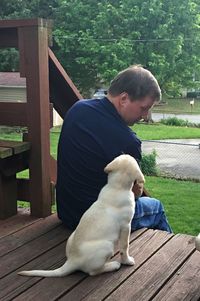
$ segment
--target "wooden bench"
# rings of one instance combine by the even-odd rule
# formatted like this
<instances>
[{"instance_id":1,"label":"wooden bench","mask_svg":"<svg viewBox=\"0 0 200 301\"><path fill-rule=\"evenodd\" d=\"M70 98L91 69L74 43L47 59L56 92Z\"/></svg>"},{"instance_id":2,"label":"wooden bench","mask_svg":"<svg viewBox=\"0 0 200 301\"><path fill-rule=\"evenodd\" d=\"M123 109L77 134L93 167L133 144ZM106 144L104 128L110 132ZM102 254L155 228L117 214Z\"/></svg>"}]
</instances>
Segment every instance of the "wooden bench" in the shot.
<instances>
[{"instance_id":1,"label":"wooden bench","mask_svg":"<svg viewBox=\"0 0 200 301\"><path fill-rule=\"evenodd\" d=\"M130 254L135 257L136 266L122 266L119 271L91 277L81 272L77 272L62 278L44 278L34 277L30 278L17 275L18 271L26 269L52 269L60 266L65 260L65 245L70 233L60 222L55 214L43 219L36 219L20 212L15 216L10 218L5 221L0 221L0 299L5 301L12 300L20 301L33 300L42 301L47 300L51 301L56 300L78 301L81 300L90 301L95 300L99 301L104 300L122 301L120 300L141 301L153 300L156 301L199 300L200 296L200 253L195 250L194 241L194 237L183 234L172 234L162 231L147 229L141 229L131 234L130 245ZM116 249L114 259L120 259L118 249Z\"/></svg>"},{"instance_id":2,"label":"wooden bench","mask_svg":"<svg viewBox=\"0 0 200 301\"><path fill-rule=\"evenodd\" d=\"M0 219L4 219L17 213L17 195L18 197L17 188L17 184L16 173L28 168L28 158L30 146L30 142L20 142L16 141L0 140Z\"/></svg>"}]
</instances>

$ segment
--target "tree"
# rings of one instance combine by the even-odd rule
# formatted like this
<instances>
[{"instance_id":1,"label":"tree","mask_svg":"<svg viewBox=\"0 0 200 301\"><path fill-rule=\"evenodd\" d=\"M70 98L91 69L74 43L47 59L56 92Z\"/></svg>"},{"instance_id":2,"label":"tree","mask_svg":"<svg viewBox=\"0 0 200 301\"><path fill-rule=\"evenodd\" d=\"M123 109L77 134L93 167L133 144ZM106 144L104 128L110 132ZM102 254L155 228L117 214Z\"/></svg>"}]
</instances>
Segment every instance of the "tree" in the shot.
<instances>
[{"instance_id":1,"label":"tree","mask_svg":"<svg viewBox=\"0 0 200 301\"><path fill-rule=\"evenodd\" d=\"M173 94L177 93L181 87L194 85L193 79L193 73L199 74L200 70L200 13L200 5L198 0L127 0L49 0L31 1L25 0L11 1L7 2L3 0L4 14L20 17L35 16L54 18L54 51L77 86L87 95L90 88L104 84L108 85L117 72L133 64L140 64L149 69L157 77L163 91Z\"/></svg>"},{"instance_id":2,"label":"tree","mask_svg":"<svg viewBox=\"0 0 200 301\"><path fill-rule=\"evenodd\" d=\"M54 18L54 11L57 6L57 0L31 0L33 1L25 0L1 0L0 19L21 19L41 17L46 18ZM16 48L7 48L5 49L0 49L0 71L19 71L19 54Z\"/></svg>"},{"instance_id":3,"label":"tree","mask_svg":"<svg viewBox=\"0 0 200 301\"><path fill-rule=\"evenodd\" d=\"M71 75L73 79L79 83L83 90L87 90L91 86L103 81L108 84L109 82L118 71L132 64L141 64L151 70L158 79L163 90L172 93L177 93L180 87L193 85L192 76L194 71L199 72L200 60L199 52L200 48L199 17L199 5L197 1L187 0L175 0L163 1L159 0L143 1L137 0L109 1L71 0L67 1L61 0L59 8L56 14L56 28L54 32L55 39L59 47L59 55L61 60Z\"/></svg>"}]
</instances>

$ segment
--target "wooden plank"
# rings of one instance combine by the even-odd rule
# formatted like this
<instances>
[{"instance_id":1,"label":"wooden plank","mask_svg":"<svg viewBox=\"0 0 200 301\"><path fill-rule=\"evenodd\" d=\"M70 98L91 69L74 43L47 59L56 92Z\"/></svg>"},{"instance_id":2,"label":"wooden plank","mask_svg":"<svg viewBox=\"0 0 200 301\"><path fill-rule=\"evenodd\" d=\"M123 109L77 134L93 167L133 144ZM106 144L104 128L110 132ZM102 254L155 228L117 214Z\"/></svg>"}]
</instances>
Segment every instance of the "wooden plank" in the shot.
<instances>
[{"instance_id":1,"label":"wooden plank","mask_svg":"<svg viewBox=\"0 0 200 301\"><path fill-rule=\"evenodd\" d=\"M27 201L29 202L31 201L30 194L30 179L23 179L25 178L19 179L18 177L17 182L17 200L23 201Z\"/></svg>"},{"instance_id":2,"label":"wooden plank","mask_svg":"<svg viewBox=\"0 0 200 301\"><path fill-rule=\"evenodd\" d=\"M144 301L151 300L153 297L181 266L194 250L194 244L190 243L192 238L193 237L181 234L174 237L166 244L152 257L148 261L144 263L142 267L134 273L111 294L106 300L111 300L115 301L120 300L137 300Z\"/></svg>"},{"instance_id":3,"label":"wooden plank","mask_svg":"<svg viewBox=\"0 0 200 301\"><path fill-rule=\"evenodd\" d=\"M2 159L12 156L13 153L11 148L1 147L0 145L0 159Z\"/></svg>"},{"instance_id":4,"label":"wooden plank","mask_svg":"<svg viewBox=\"0 0 200 301\"><path fill-rule=\"evenodd\" d=\"M20 62L20 73L21 77L26 77L26 68L25 51L25 44L23 32L23 27L18 27L18 42L19 48ZM50 20L43 20L43 22L48 22L47 26L48 40L48 45L52 46L52 24Z\"/></svg>"},{"instance_id":5,"label":"wooden plank","mask_svg":"<svg viewBox=\"0 0 200 301\"><path fill-rule=\"evenodd\" d=\"M128 266L122 266L118 272L108 273L93 277L89 277L82 282L76 287L67 292L67 290L63 291L63 296L60 300L98 300L104 300L104 298L119 286L127 278L134 273L157 251L170 239L171 239L173 235L171 235L166 232L160 231L149 230L140 236L130 244L130 253L134 258L136 263L134 267ZM119 254L113 259L120 260ZM124 295L123 297L121 300L124 300Z\"/></svg>"},{"instance_id":6,"label":"wooden plank","mask_svg":"<svg viewBox=\"0 0 200 301\"><path fill-rule=\"evenodd\" d=\"M15 175L8 177L4 177L1 173L0 175L0 219L5 219L17 213L17 192L16 177Z\"/></svg>"},{"instance_id":7,"label":"wooden plank","mask_svg":"<svg viewBox=\"0 0 200 301\"><path fill-rule=\"evenodd\" d=\"M50 114L50 128L54 127L53 126L53 103L50 103L49 106L50 112L49 110Z\"/></svg>"},{"instance_id":8,"label":"wooden plank","mask_svg":"<svg viewBox=\"0 0 200 301\"><path fill-rule=\"evenodd\" d=\"M77 99L81 99L83 98L79 91L74 84L62 66L56 57L53 52L50 48L48 48L48 52L49 56L50 59L64 79L76 96Z\"/></svg>"},{"instance_id":9,"label":"wooden plank","mask_svg":"<svg viewBox=\"0 0 200 301\"><path fill-rule=\"evenodd\" d=\"M25 44L23 32L23 27L19 27L18 30L18 41L19 57L19 65L20 77L26 77L26 66L25 49Z\"/></svg>"},{"instance_id":10,"label":"wooden plank","mask_svg":"<svg viewBox=\"0 0 200 301\"><path fill-rule=\"evenodd\" d=\"M50 160L50 171L51 181L55 184L56 184L57 178L57 162L51 155Z\"/></svg>"},{"instance_id":11,"label":"wooden plank","mask_svg":"<svg viewBox=\"0 0 200 301\"><path fill-rule=\"evenodd\" d=\"M4 28L0 28L0 45L1 48L6 47L4 48L11 47L18 47L17 31L16 28ZM1 27L1 22L2 22L0 19L0 27Z\"/></svg>"},{"instance_id":12,"label":"wooden plank","mask_svg":"<svg viewBox=\"0 0 200 301\"><path fill-rule=\"evenodd\" d=\"M13 294L8 296L10 297L14 297L19 294L19 290L24 293L20 294L17 298L16 300L21 300L19 301L26 300L54 300L58 297L61 296L63 290L69 289L72 288L81 281L88 277L87 275L81 272L77 272L66 277L60 278L50 278L40 279L37 283L37 284L33 286L34 290L32 288L33 282L29 283L25 282L24 286L20 285L20 288L16 287L17 291L12 293ZM142 229L137 231L132 234L132 239L135 239L147 230L143 229ZM64 261L63 259L62 262L58 262L54 265L54 269L55 268L61 265ZM60 259L58 255L62 252L58 252L56 253L56 257ZM55 262L55 258L53 258L53 260L49 262L51 263ZM42 265L45 259L41 258ZM32 279L32 281L35 281L34 284L38 278ZM34 265L34 269L37 265ZM7 300L11 300L9 299L4 299ZM27 277L23 277L21 278L25 278ZM48 270L50 267L49 265ZM5 285L6 287L6 282ZM0 296L1 298L1 293Z\"/></svg>"},{"instance_id":13,"label":"wooden plank","mask_svg":"<svg viewBox=\"0 0 200 301\"><path fill-rule=\"evenodd\" d=\"M5 147L9 148L8 147L12 149L13 150L13 154L19 154L26 151L30 150L30 142L10 141L12 140L0 140L0 147Z\"/></svg>"},{"instance_id":14,"label":"wooden plank","mask_svg":"<svg viewBox=\"0 0 200 301\"><path fill-rule=\"evenodd\" d=\"M40 219L30 216L30 209L28 208L21 208L23 209L18 208L18 211L17 215L11 217L5 220L0 220L0 238L10 235L13 233L14 233L40 220Z\"/></svg>"},{"instance_id":15,"label":"wooden plank","mask_svg":"<svg viewBox=\"0 0 200 301\"><path fill-rule=\"evenodd\" d=\"M193 254L192 254L186 262L167 283L155 297L152 301L175 301L179 300L190 301L195 301L200 300L200 282L199 284L200 276L200 255L198 251L197 251Z\"/></svg>"},{"instance_id":16,"label":"wooden plank","mask_svg":"<svg viewBox=\"0 0 200 301\"><path fill-rule=\"evenodd\" d=\"M27 124L27 103L13 102L14 103L4 102L0 102L0 124L2 125L17 126L15 125L22 126L26 126Z\"/></svg>"},{"instance_id":17,"label":"wooden plank","mask_svg":"<svg viewBox=\"0 0 200 301\"><path fill-rule=\"evenodd\" d=\"M49 133L50 125L50 121L49 106L48 57L48 33L47 28L42 27L39 29L36 27L24 27L21 31L21 39L23 39L23 53L26 64L24 67L27 81L27 107L29 135L29 140L31 143L31 148L29 165L30 169L30 176L31 180L30 185L31 207L31 214L38 217L44 217L51 214L51 194L50 171L50 137Z\"/></svg>"},{"instance_id":18,"label":"wooden plank","mask_svg":"<svg viewBox=\"0 0 200 301\"><path fill-rule=\"evenodd\" d=\"M61 225L53 229L52 231L48 232L34 240L29 242L13 251L0 257L1 268L0 271L0 279L4 277L29 262L33 260L45 252L49 251L52 248L64 241L66 242L67 239L70 233L70 231L65 228ZM65 256L64 249L63 251L63 257Z\"/></svg>"},{"instance_id":19,"label":"wooden plank","mask_svg":"<svg viewBox=\"0 0 200 301\"><path fill-rule=\"evenodd\" d=\"M5 28L9 28L26 27L38 26L45 27L52 27L52 21L50 20L40 18L37 18L33 19L16 19L0 20L0 28L4 29Z\"/></svg>"},{"instance_id":20,"label":"wooden plank","mask_svg":"<svg viewBox=\"0 0 200 301\"><path fill-rule=\"evenodd\" d=\"M59 266L64 263L65 259L63 256L65 247L65 241L55 246L56 247L51 249L47 252L40 255L42 256L36 258L25 265L14 271L6 276L0 280L1 284L0 297L1 301L5 301L12 300L32 286L42 279L38 277L24 277L17 275L17 271L18 272L25 269L29 270L38 268L45 269L55 268ZM67 284L68 281L72 281L72 278L58 278L58 280L62 282L64 279ZM33 300L30 296L26 300ZM55 281L55 278L50 279ZM51 286L48 288L51 290ZM37 299L40 300L42 299Z\"/></svg>"},{"instance_id":21,"label":"wooden plank","mask_svg":"<svg viewBox=\"0 0 200 301\"><path fill-rule=\"evenodd\" d=\"M26 269L34 269L38 268L45 269L50 269L60 265L64 263L65 259L65 250L66 240L69 236L71 232L67 230L63 226L59 226L47 233L30 242L10 253L0 258L1 267L4 271L4 276L1 272L1 281L0 300L11 300L29 287L41 280L41 278L35 277L28 278L17 275L18 271ZM16 264L16 260L19 262Z\"/></svg>"},{"instance_id":22,"label":"wooden plank","mask_svg":"<svg viewBox=\"0 0 200 301\"><path fill-rule=\"evenodd\" d=\"M17 181L17 198L18 200L31 203L30 186L30 179L18 178ZM55 183L53 182L51 182L51 203L52 205L55 204Z\"/></svg>"},{"instance_id":23,"label":"wooden plank","mask_svg":"<svg viewBox=\"0 0 200 301\"><path fill-rule=\"evenodd\" d=\"M71 80L57 59L51 50L49 48L49 70L50 92L50 98L52 103L53 101L54 107L55 109L63 119L68 109L78 100L83 98L80 93Z\"/></svg>"},{"instance_id":24,"label":"wooden plank","mask_svg":"<svg viewBox=\"0 0 200 301\"><path fill-rule=\"evenodd\" d=\"M2 160L0 160L0 173L5 176L7 177L15 175L16 173L21 171L27 169L29 166L28 162L29 154L28 152L24 152L22 153L13 155L10 157L5 158Z\"/></svg>"},{"instance_id":25,"label":"wooden plank","mask_svg":"<svg viewBox=\"0 0 200 301\"><path fill-rule=\"evenodd\" d=\"M55 228L61 224L60 220L58 220L57 216L58 215L54 214L44 219L37 219L37 222L33 223L33 222L29 224L24 227L17 229L19 228L16 228L14 233L13 231L12 234L5 236L7 237L0 238L0 257L18 248L44 234Z\"/></svg>"}]
</instances>

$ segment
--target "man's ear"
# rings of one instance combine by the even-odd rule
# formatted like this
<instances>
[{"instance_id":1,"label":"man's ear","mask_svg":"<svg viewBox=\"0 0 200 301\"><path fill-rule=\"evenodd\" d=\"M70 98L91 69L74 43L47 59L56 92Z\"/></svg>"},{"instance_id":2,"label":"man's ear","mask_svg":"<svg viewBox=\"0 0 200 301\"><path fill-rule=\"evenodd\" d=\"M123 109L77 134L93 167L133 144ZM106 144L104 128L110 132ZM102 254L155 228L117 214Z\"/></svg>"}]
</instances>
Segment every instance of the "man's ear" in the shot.
<instances>
[{"instance_id":1,"label":"man's ear","mask_svg":"<svg viewBox=\"0 0 200 301\"><path fill-rule=\"evenodd\" d=\"M123 106L127 104L128 100L128 93L126 92L124 92L120 94L120 104Z\"/></svg>"}]
</instances>

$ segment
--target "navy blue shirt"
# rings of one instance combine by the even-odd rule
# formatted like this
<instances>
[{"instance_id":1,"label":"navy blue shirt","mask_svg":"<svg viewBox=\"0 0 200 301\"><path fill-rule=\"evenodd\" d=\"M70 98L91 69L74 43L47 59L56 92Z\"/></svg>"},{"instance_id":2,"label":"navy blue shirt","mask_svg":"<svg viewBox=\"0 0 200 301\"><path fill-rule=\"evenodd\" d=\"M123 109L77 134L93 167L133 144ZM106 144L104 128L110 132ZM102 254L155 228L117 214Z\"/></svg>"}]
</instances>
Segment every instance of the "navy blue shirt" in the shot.
<instances>
[{"instance_id":1,"label":"navy blue shirt","mask_svg":"<svg viewBox=\"0 0 200 301\"><path fill-rule=\"evenodd\" d=\"M111 102L106 97L101 99L81 100L75 103L67 113L65 117L59 141L58 149L57 168L57 178L56 193L58 216L68 228L73 229L77 226L82 215L96 200L101 189L107 183L107 175L104 171L105 166L117 156L123 153L130 154L139 161L141 160L141 141L137 138L135 133L129 128L120 116Z\"/></svg>"}]
</instances>

